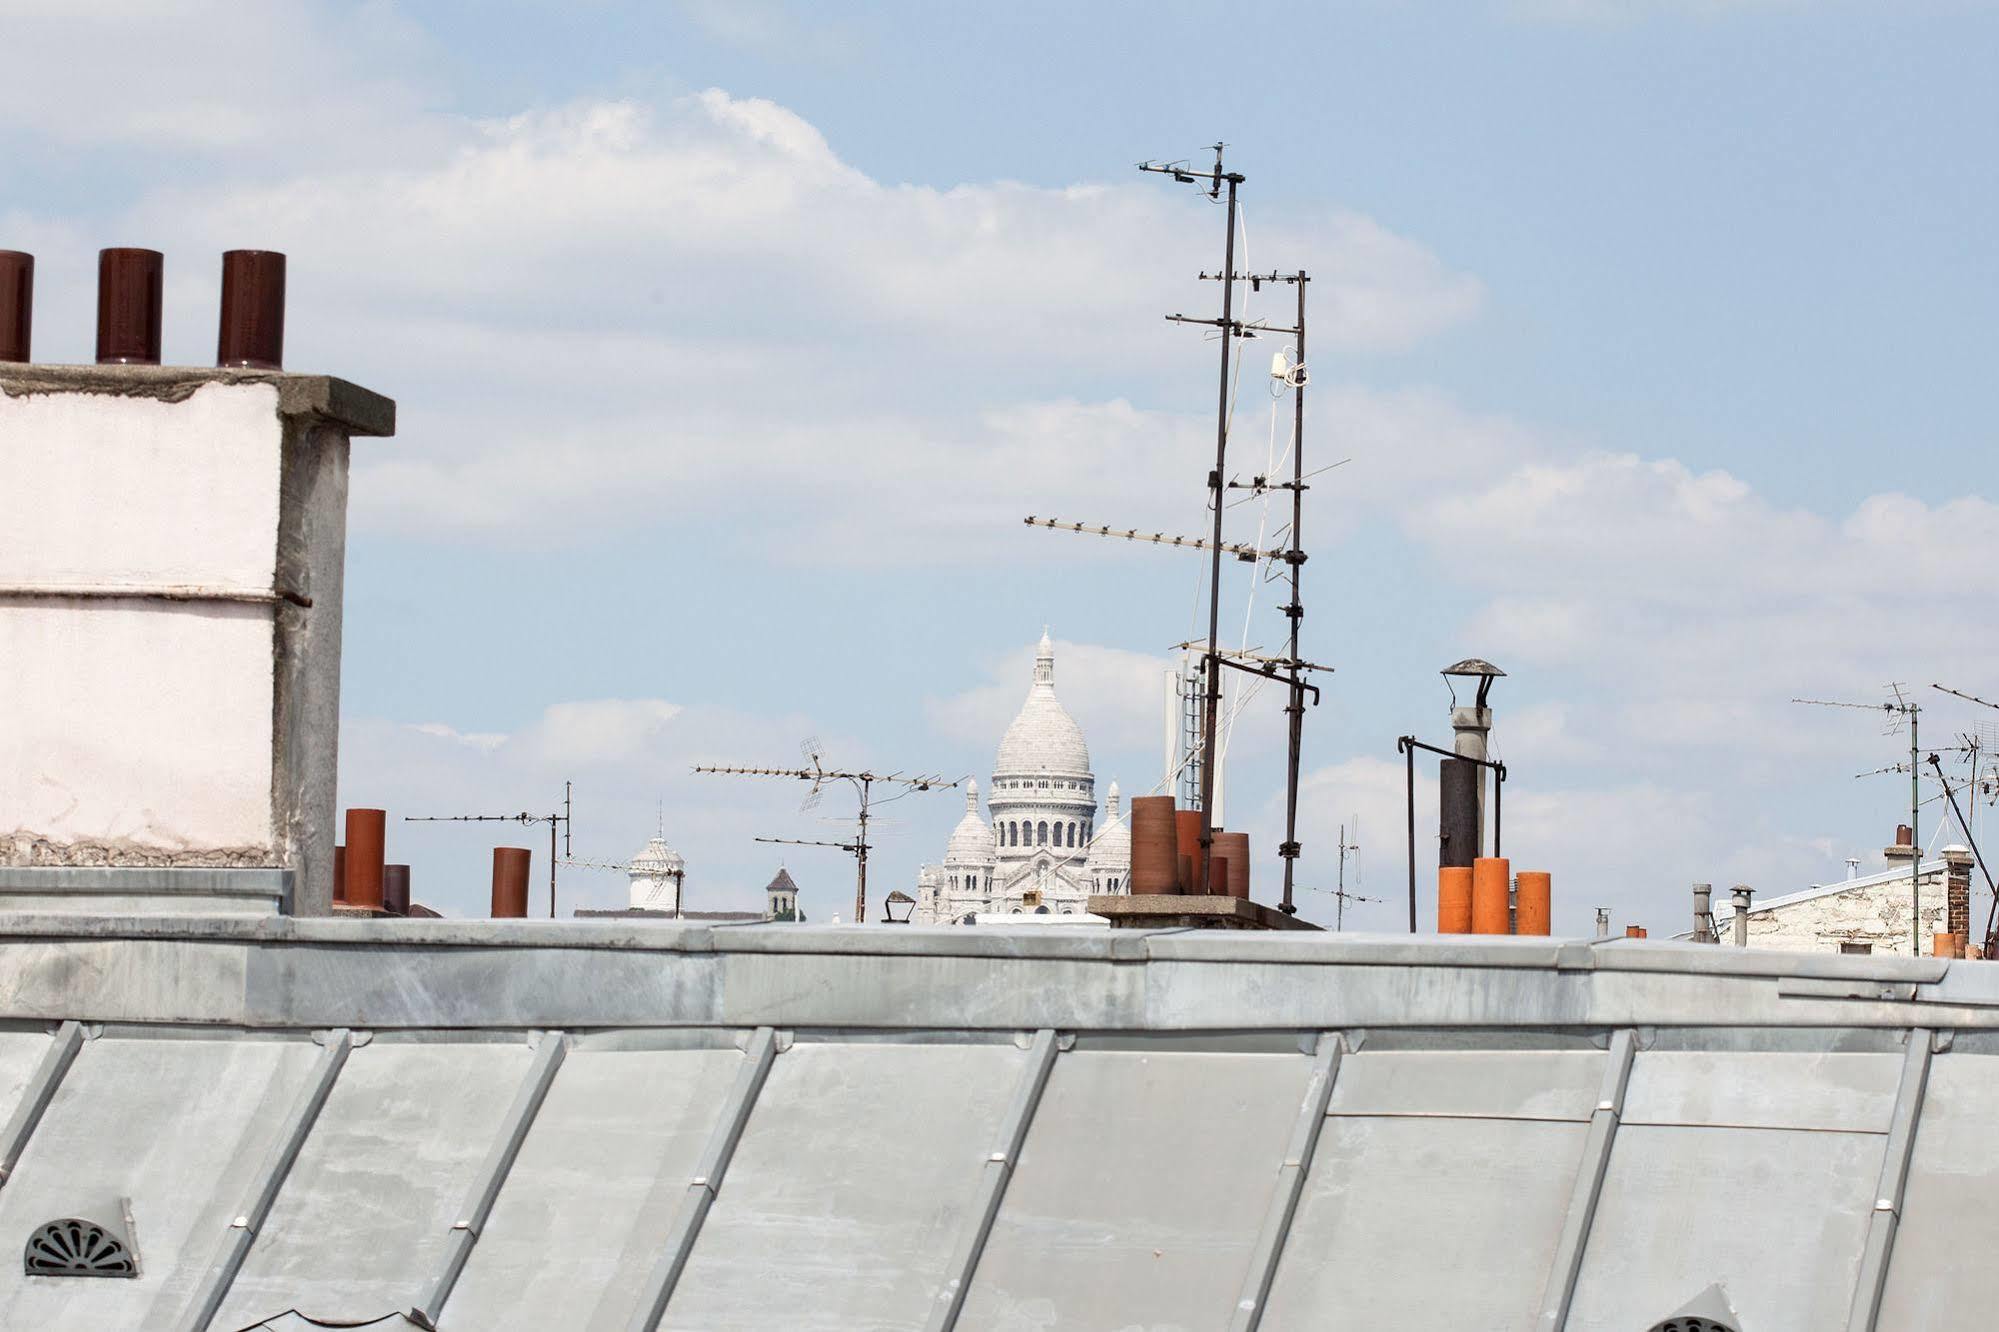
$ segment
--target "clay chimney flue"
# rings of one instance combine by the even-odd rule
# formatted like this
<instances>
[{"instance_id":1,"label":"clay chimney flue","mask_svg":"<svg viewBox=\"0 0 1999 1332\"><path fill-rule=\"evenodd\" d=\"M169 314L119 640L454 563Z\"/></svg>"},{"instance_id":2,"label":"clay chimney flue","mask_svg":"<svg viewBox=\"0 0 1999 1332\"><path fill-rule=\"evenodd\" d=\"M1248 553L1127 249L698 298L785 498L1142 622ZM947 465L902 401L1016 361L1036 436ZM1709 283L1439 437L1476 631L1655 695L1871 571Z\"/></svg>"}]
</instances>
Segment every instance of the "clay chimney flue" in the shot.
<instances>
[{"instance_id":1,"label":"clay chimney flue","mask_svg":"<svg viewBox=\"0 0 1999 1332\"><path fill-rule=\"evenodd\" d=\"M1550 872L1523 870L1517 875L1516 934L1523 936L1547 936L1551 934L1551 877Z\"/></svg>"},{"instance_id":2,"label":"clay chimney flue","mask_svg":"<svg viewBox=\"0 0 1999 1332\"><path fill-rule=\"evenodd\" d=\"M383 906L383 888L386 812L380 809L350 808L346 815L346 904L354 908L380 910Z\"/></svg>"},{"instance_id":3,"label":"clay chimney flue","mask_svg":"<svg viewBox=\"0 0 1999 1332\"><path fill-rule=\"evenodd\" d=\"M1174 892L1177 873L1177 839L1174 816L1174 802L1172 796L1139 796L1131 801L1132 856L1127 890L1133 894L1168 894Z\"/></svg>"},{"instance_id":4,"label":"clay chimney flue","mask_svg":"<svg viewBox=\"0 0 1999 1332\"><path fill-rule=\"evenodd\" d=\"M528 913L528 885L532 854L529 849L513 847L495 847L493 853L491 914L494 919L508 918L525 919Z\"/></svg>"},{"instance_id":5,"label":"clay chimney flue","mask_svg":"<svg viewBox=\"0 0 1999 1332\"><path fill-rule=\"evenodd\" d=\"M1227 858L1228 869L1225 891L1230 896L1242 899L1250 898L1250 837L1248 833L1216 831L1214 841L1215 855Z\"/></svg>"},{"instance_id":6,"label":"clay chimney flue","mask_svg":"<svg viewBox=\"0 0 1999 1332\"><path fill-rule=\"evenodd\" d=\"M99 263L96 359L99 364L160 364L161 348L164 255L157 251L139 248L108 248L100 251Z\"/></svg>"},{"instance_id":7,"label":"clay chimney flue","mask_svg":"<svg viewBox=\"0 0 1999 1332\"><path fill-rule=\"evenodd\" d=\"M1477 857L1472 864L1472 933L1505 935L1509 933L1510 901L1510 860L1502 857Z\"/></svg>"},{"instance_id":8,"label":"clay chimney flue","mask_svg":"<svg viewBox=\"0 0 1999 1332\"><path fill-rule=\"evenodd\" d=\"M1472 888L1473 872L1469 867L1453 866L1439 866L1437 929L1440 934L1464 934L1472 932Z\"/></svg>"},{"instance_id":9,"label":"clay chimney flue","mask_svg":"<svg viewBox=\"0 0 1999 1332\"><path fill-rule=\"evenodd\" d=\"M28 362L31 357L34 256L23 252L0 249L0 362Z\"/></svg>"},{"instance_id":10,"label":"clay chimney flue","mask_svg":"<svg viewBox=\"0 0 1999 1332\"><path fill-rule=\"evenodd\" d=\"M217 358L216 366L275 370L282 369L285 313L286 256L276 251L232 250L223 254Z\"/></svg>"}]
</instances>

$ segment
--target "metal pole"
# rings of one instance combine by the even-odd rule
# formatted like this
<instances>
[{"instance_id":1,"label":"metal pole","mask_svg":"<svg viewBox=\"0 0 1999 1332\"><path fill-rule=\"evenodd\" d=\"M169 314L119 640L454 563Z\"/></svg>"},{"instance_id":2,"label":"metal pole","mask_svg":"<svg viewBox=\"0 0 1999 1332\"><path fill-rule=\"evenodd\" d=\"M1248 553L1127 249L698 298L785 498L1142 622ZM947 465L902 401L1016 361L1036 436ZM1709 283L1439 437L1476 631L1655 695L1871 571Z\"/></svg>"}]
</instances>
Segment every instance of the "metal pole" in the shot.
<instances>
[{"instance_id":1,"label":"metal pole","mask_svg":"<svg viewBox=\"0 0 1999 1332\"><path fill-rule=\"evenodd\" d=\"M857 891L855 913L856 925L867 923L865 914L867 890L866 878L868 845L867 838L868 809L871 783L864 779L859 783L861 794L859 809L859 836L857 840Z\"/></svg>"},{"instance_id":2,"label":"metal pole","mask_svg":"<svg viewBox=\"0 0 1999 1332\"><path fill-rule=\"evenodd\" d=\"M1336 901L1336 931L1343 929L1343 911L1345 898L1344 887L1344 866L1346 846L1344 839L1344 823L1339 825L1338 866ZM1290 865L1287 861L1287 872Z\"/></svg>"},{"instance_id":3,"label":"metal pole","mask_svg":"<svg viewBox=\"0 0 1999 1332\"><path fill-rule=\"evenodd\" d=\"M1203 703L1200 845L1197 885L1206 892L1211 879L1210 860L1213 836L1213 805L1217 708L1220 690L1218 648L1219 622L1219 592L1224 506L1224 474L1229 423L1230 357L1232 330L1233 255L1236 229L1237 180L1232 176L1228 178L1225 259L1221 277L1224 295L1222 314L1216 462L1208 483L1214 512L1210 578L1210 614L1204 672L1206 691ZM1222 156L1217 148L1216 173L1222 172Z\"/></svg>"},{"instance_id":4,"label":"metal pole","mask_svg":"<svg viewBox=\"0 0 1999 1332\"><path fill-rule=\"evenodd\" d=\"M556 880L557 834L556 819L550 818L550 919L556 918Z\"/></svg>"},{"instance_id":5,"label":"metal pole","mask_svg":"<svg viewBox=\"0 0 1999 1332\"><path fill-rule=\"evenodd\" d=\"M1494 835L1493 854L1495 858L1502 856L1501 838L1503 819L1503 787L1506 774L1503 766L1495 769L1494 788Z\"/></svg>"},{"instance_id":6,"label":"metal pole","mask_svg":"<svg viewBox=\"0 0 1999 1332\"><path fill-rule=\"evenodd\" d=\"M1417 933L1417 901L1415 857L1415 823L1413 806L1414 764L1414 746L1404 746L1406 758L1406 804L1408 827L1408 915L1409 933Z\"/></svg>"},{"instance_id":7,"label":"metal pole","mask_svg":"<svg viewBox=\"0 0 1999 1332\"><path fill-rule=\"evenodd\" d=\"M1922 849L1919 826L1920 792L1919 788L1920 774L1918 763L1918 725L1919 705L1910 704L1908 708L1911 736L1910 745L1912 858L1911 856L1912 957L1921 957L1920 884L1920 868Z\"/></svg>"},{"instance_id":8,"label":"metal pole","mask_svg":"<svg viewBox=\"0 0 1999 1332\"><path fill-rule=\"evenodd\" d=\"M1295 915L1294 890L1295 861L1300 849L1297 839L1297 809L1302 740L1303 695L1300 665L1300 630L1303 611L1300 590L1301 571L1304 560L1301 542L1303 471L1302 461L1304 381L1294 386L1293 477L1293 509L1290 549L1285 555L1290 571L1291 599L1285 610L1290 622L1289 649L1291 682L1287 710L1289 718L1286 833L1279 852L1283 862L1283 894L1280 911ZM1306 349L1306 274L1302 269L1296 274L1297 300L1297 365L1304 368ZM1343 876L1344 846L1342 825L1341 871Z\"/></svg>"}]
</instances>

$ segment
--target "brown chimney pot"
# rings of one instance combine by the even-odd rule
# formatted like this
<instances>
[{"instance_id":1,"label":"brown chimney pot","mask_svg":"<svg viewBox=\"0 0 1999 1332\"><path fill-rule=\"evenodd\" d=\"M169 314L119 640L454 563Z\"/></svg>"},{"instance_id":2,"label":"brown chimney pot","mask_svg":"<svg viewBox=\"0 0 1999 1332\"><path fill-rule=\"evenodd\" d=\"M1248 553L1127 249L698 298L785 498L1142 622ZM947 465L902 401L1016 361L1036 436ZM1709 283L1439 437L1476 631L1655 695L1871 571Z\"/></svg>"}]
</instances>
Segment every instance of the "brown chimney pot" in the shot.
<instances>
[{"instance_id":1,"label":"brown chimney pot","mask_svg":"<svg viewBox=\"0 0 1999 1332\"><path fill-rule=\"evenodd\" d=\"M286 286L286 256L278 251L234 250L223 253L217 357L217 366L275 370L282 369Z\"/></svg>"},{"instance_id":2,"label":"brown chimney pot","mask_svg":"<svg viewBox=\"0 0 1999 1332\"><path fill-rule=\"evenodd\" d=\"M1131 801L1132 858L1127 882L1128 892L1135 894L1167 894L1173 892L1178 871L1173 797L1169 796L1140 796Z\"/></svg>"},{"instance_id":3,"label":"brown chimney pot","mask_svg":"<svg viewBox=\"0 0 1999 1332\"><path fill-rule=\"evenodd\" d=\"M0 362L28 362L31 358L34 257L24 252L0 249Z\"/></svg>"},{"instance_id":4,"label":"brown chimney pot","mask_svg":"<svg viewBox=\"0 0 1999 1332\"><path fill-rule=\"evenodd\" d=\"M393 914L408 916L410 903L410 866L403 864L388 864L383 867L383 908Z\"/></svg>"},{"instance_id":5,"label":"brown chimney pot","mask_svg":"<svg viewBox=\"0 0 1999 1332\"><path fill-rule=\"evenodd\" d=\"M350 808L346 815L346 891L347 903L350 907L378 910L383 907L383 879L386 812L380 809Z\"/></svg>"},{"instance_id":6,"label":"brown chimney pot","mask_svg":"<svg viewBox=\"0 0 1999 1332\"><path fill-rule=\"evenodd\" d=\"M491 914L494 919L508 918L525 919L528 913L528 885L532 853L528 848L495 847L493 853Z\"/></svg>"},{"instance_id":7,"label":"brown chimney pot","mask_svg":"<svg viewBox=\"0 0 1999 1332\"><path fill-rule=\"evenodd\" d=\"M99 266L96 359L99 364L160 364L161 342L164 255L157 251L139 248L108 248L100 251Z\"/></svg>"}]
</instances>

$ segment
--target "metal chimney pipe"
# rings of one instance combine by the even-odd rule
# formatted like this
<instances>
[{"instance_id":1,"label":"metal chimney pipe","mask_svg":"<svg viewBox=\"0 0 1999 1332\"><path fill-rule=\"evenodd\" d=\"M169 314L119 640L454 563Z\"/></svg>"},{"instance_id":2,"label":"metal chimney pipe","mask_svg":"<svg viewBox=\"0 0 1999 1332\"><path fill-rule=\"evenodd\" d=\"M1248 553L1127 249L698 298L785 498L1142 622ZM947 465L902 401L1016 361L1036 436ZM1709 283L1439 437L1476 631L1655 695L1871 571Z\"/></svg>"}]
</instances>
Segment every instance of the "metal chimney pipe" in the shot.
<instances>
[{"instance_id":1,"label":"metal chimney pipe","mask_svg":"<svg viewBox=\"0 0 1999 1332\"><path fill-rule=\"evenodd\" d=\"M383 867L383 908L393 914L408 916L410 902L410 866L403 864L388 864Z\"/></svg>"},{"instance_id":2,"label":"metal chimney pipe","mask_svg":"<svg viewBox=\"0 0 1999 1332\"><path fill-rule=\"evenodd\" d=\"M532 853L528 848L496 847L493 852L491 912L493 918L526 918L528 911L528 886Z\"/></svg>"},{"instance_id":3,"label":"metal chimney pipe","mask_svg":"<svg viewBox=\"0 0 1999 1332\"><path fill-rule=\"evenodd\" d=\"M161 252L139 248L109 248L100 250L96 358L98 364L153 364L160 364L164 257Z\"/></svg>"},{"instance_id":4,"label":"metal chimney pipe","mask_svg":"<svg viewBox=\"0 0 1999 1332\"><path fill-rule=\"evenodd\" d=\"M34 258L31 254L10 250L0 250L0 362L28 362L31 358L32 311Z\"/></svg>"},{"instance_id":5,"label":"metal chimney pipe","mask_svg":"<svg viewBox=\"0 0 1999 1332\"><path fill-rule=\"evenodd\" d=\"M1736 884L1731 891L1734 908L1734 945L1738 947L1748 947L1749 915L1753 898L1753 889L1748 885Z\"/></svg>"},{"instance_id":6,"label":"metal chimney pipe","mask_svg":"<svg viewBox=\"0 0 1999 1332\"><path fill-rule=\"evenodd\" d=\"M278 251L234 250L223 253L217 359L217 366L273 370L282 369L286 286L286 256Z\"/></svg>"},{"instance_id":7,"label":"metal chimney pipe","mask_svg":"<svg viewBox=\"0 0 1999 1332\"><path fill-rule=\"evenodd\" d=\"M1694 921L1693 941L1699 943L1717 943L1713 933L1714 923L1712 917L1711 903L1712 885L1707 883L1692 884Z\"/></svg>"},{"instance_id":8,"label":"metal chimney pipe","mask_svg":"<svg viewBox=\"0 0 1999 1332\"><path fill-rule=\"evenodd\" d=\"M1596 925L1596 938L1603 939L1610 937L1610 909L1602 907L1595 909Z\"/></svg>"},{"instance_id":9,"label":"metal chimney pipe","mask_svg":"<svg viewBox=\"0 0 1999 1332\"><path fill-rule=\"evenodd\" d=\"M1441 759L1439 771L1440 866L1469 868L1481 854L1479 810L1481 769L1474 763L1462 758Z\"/></svg>"},{"instance_id":10,"label":"metal chimney pipe","mask_svg":"<svg viewBox=\"0 0 1999 1332\"><path fill-rule=\"evenodd\" d=\"M349 907L379 910L383 907L383 888L386 812L380 809L350 808L346 814L346 899Z\"/></svg>"},{"instance_id":11,"label":"metal chimney pipe","mask_svg":"<svg viewBox=\"0 0 1999 1332\"><path fill-rule=\"evenodd\" d=\"M333 894L332 899L335 903L344 904L346 900L345 873L346 849L344 845L336 845L334 849L333 862Z\"/></svg>"}]
</instances>

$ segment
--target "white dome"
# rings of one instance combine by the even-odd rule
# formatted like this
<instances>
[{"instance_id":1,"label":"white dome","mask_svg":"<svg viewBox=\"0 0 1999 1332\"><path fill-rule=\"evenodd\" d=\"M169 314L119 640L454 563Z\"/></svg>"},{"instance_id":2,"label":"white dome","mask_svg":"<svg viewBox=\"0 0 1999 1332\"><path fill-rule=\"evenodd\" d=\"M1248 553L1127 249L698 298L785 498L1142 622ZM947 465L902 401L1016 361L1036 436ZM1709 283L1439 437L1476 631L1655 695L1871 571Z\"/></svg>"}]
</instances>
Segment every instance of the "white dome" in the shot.
<instances>
[{"instance_id":1,"label":"white dome","mask_svg":"<svg viewBox=\"0 0 1999 1332\"><path fill-rule=\"evenodd\" d=\"M999 745L994 768L995 777L1029 776L1047 773L1081 776L1090 773L1088 748L1079 727L1055 695L1053 680L1053 648L1045 630L1038 648L1033 684L1020 712L1007 729Z\"/></svg>"},{"instance_id":2,"label":"white dome","mask_svg":"<svg viewBox=\"0 0 1999 1332\"><path fill-rule=\"evenodd\" d=\"M631 859L630 869L633 874L646 875L660 875L680 873L684 871L684 860L660 835L649 840L645 848Z\"/></svg>"},{"instance_id":3,"label":"white dome","mask_svg":"<svg viewBox=\"0 0 1999 1332\"><path fill-rule=\"evenodd\" d=\"M991 828L980 816L977 808L978 790L976 781L967 779L966 812L950 837L945 855L945 864L989 865L994 861L996 850L995 836Z\"/></svg>"},{"instance_id":4,"label":"white dome","mask_svg":"<svg viewBox=\"0 0 1999 1332\"><path fill-rule=\"evenodd\" d=\"M1119 786L1114 780L1109 789L1105 821L1097 830L1089 846L1087 866L1092 872L1101 867L1124 873L1129 864L1131 848L1131 831L1121 814Z\"/></svg>"}]
</instances>

